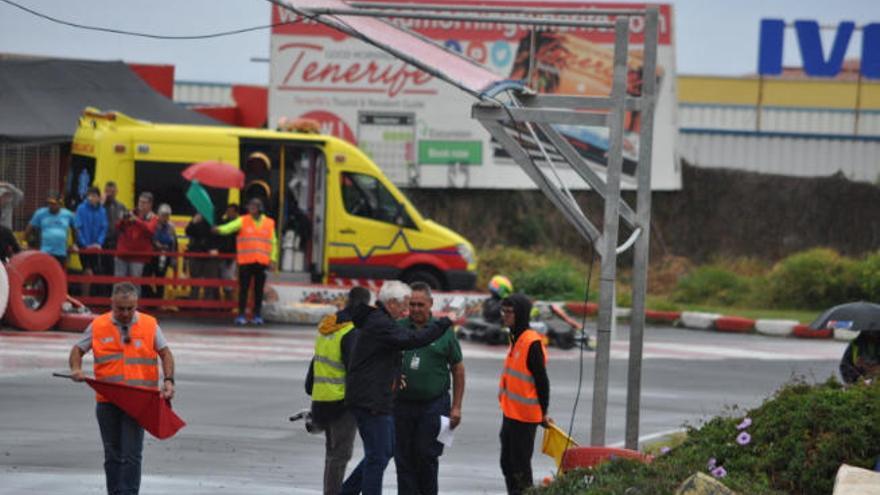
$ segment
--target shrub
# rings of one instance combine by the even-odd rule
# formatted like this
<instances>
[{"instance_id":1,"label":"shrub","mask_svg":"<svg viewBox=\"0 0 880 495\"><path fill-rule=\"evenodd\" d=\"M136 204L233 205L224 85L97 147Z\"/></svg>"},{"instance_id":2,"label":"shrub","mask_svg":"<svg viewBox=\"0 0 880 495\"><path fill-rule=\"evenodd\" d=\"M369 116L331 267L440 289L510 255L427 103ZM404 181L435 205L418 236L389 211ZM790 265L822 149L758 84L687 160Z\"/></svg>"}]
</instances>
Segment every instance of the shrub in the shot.
<instances>
[{"instance_id":1,"label":"shrub","mask_svg":"<svg viewBox=\"0 0 880 495\"><path fill-rule=\"evenodd\" d=\"M493 275L500 274L511 277L514 272L531 271L547 265L548 261L538 253L528 251L523 249L496 246L491 248L480 250L479 255L479 270L477 284L477 290L485 290L489 280Z\"/></svg>"},{"instance_id":2,"label":"shrub","mask_svg":"<svg viewBox=\"0 0 880 495\"><path fill-rule=\"evenodd\" d=\"M824 248L816 248L789 256L778 263L768 275L767 286L770 302L773 306L787 308L820 309L842 303L854 298L858 298L861 292L857 283L856 263L839 255L836 251Z\"/></svg>"},{"instance_id":3,"label":"shrub","mask_svg":"<svg viewBox=\"0 0 880 495\"><path fill-rule=\"evenodd\" d=\"M525 293L533 299L554 300L584 300L585 274L581 274L577 268L571 262L564 260L556 260L545 266L528 271L514 273L512 281L516 291Z\"/></svg>"},{"instance_id":4,"label":"shrub","mask_svg":"<svg viewBox=\"0 0 880 495\"><path fill-rule=\"evenodd\" d=\"M858 261L856 269L857 275L857 280L862 296L871 301L876 302L880 302L880 251L877 251L859 262Z\"/></svg>"},{"instance_id":5,"label":"shrub","mask_svg":"<svg viewBox=\"0 0 880 495\"><path fill-rule=\"evenodd\" d=\"M749 286L747 279L718 266L711 265L699 267L680 279L673 294L673 298L676 302L733 305L748 298Z\"/></svg>"},{"instance_id":6,"label":"shrub","mask_svg":"<svg viewBox=\"0 0 880 495\"><path fill-rule=\"evenodd\" d=\"M698 428L689 428L686 440L666 454L659 456L649 465L629 461L609 462L591 469L578 470L562 476L548 487L535 489L532 493L544 495L640 493L644 495L674 493L677 486L694 472L706 472L709 459L715 458L717 465L725 467L727 474L722 483L739 493L758 494L796 493L807 495L832 493L836 471L842 463L870 469L880 452L880 445L875 441L880 435L880 422L875 421L880 413L880 383L844 388L832 378L822 385L809 385L801 381L791 383L783 387L756 409L745 411L744 417L750 418L752 424L740 430L743 415L734 407L725 415L713 418ZM748 432L751 438L745 446L735 440L742 431Z\"/></svg>"}]
</instances>

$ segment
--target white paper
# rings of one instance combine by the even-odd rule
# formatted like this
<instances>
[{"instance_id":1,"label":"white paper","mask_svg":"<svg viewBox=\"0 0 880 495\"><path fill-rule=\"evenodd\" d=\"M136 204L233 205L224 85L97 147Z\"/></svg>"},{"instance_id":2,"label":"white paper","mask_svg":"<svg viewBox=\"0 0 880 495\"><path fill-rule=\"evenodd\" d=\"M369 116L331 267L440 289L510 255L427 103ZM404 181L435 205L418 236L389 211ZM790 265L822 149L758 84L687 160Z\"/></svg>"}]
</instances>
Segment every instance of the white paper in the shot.
<instances>
[{"instance_id":1,"label":"white paper","mask_svg":"<svg viewBox=\"0 0 880 495\"><path fill-rule=\"evenodd\" d=\"M450 418L446 416L440 415L440 430L437 437L438 441L448 447L451 447L453 444L454 436L454 432L451 428Z\"/></svg>"}]
</instances>

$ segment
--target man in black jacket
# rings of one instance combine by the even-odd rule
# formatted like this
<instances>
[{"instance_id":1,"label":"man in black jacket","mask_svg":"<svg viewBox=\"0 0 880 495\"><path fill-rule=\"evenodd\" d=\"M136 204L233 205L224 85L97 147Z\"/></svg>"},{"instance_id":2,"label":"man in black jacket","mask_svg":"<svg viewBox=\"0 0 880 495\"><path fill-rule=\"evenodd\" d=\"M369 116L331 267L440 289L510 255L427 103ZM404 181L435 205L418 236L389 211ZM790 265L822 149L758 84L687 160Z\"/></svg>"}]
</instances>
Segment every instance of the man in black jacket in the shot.
<instances>
[{"instance_id":1,"label":"man in black jacket","mask_svg":"<svg viewBox=\"0 0 880 495\"><path fill-rule=\"evenodd\" d=\"M350 367L350 360L357 336L356 329L351 320L351 309L362 304L369 304L371 297L369 290L363 287L354 287L349 292L345 308L332 315L325 316L319 324L319 330L315 345L315 355L311 361L305 383L306 393L312 397L311 411L312 421L325 432L324 495L337 495L342 485L347 464L351 457L356 430L356 423L354 417L346 407L344 403L345 392L344 379L346 372Z\"/></svg>"},{"instance_id":2,"label":"man in black jacket","mask_svg":"<svg viewBox=\"0 0 880 495\"><path fill-rule=\"evenodd\" d=\"M411 292L410 287L399 281L386 281L379 292L377 308L362 305L352 310L353 321L358 331L358 337L347 369L345 403L355 416L364 448L364 457L342 486L341 495L354 494L375 495L381 493L384 470L393 455L394 432L393 405L395 391L399 385L401 361L401 350L412 349L427 345L443 335L452 322L447 318L442 318L431 323L419 332L413 332L395 322L405 314Z\"/></svg>"}]
</instances>

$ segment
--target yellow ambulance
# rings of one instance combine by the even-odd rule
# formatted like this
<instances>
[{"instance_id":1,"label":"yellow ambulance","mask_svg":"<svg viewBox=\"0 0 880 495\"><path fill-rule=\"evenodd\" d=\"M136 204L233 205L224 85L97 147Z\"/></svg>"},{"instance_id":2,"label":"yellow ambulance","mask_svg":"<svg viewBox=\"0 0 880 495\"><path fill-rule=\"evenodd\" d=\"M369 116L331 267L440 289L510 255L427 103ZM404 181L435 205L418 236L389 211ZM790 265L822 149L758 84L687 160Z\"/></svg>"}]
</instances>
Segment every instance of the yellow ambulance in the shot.
<instances>
[{"instance_id":1,"label":"yellow ambulance","mask_svg":"<svg viewBox=\"0 0 880 495\"><path fill-rule=\"evenodd\" d=\"M295 244L296 263L282 263L283 269L307 275L312 282L336 284L365 283L371 280L397 278L408 282L423 281L440 290L472 290L476 277L476 260L473 245L457 233L422 216L367 155L348 142L328 135L233 127L159 124L138 120L119 112L104 112L88 107L82 115L73 139L65 196L76 203L91 183L100 187L110 180L118 184L118 199L130 209L139 193L149 191L155 195L155 204L168 203L172 208L177 226L184 225L195 211L185 194L190 184L180 173L194 162L219 161L239 167L245 174L244 190L207 188L213 202L217 220L230 203L241 203L255 196L263 198L267 214L276 219L279 240L292 238L295 230L304 241ZM292 243L282 241L282 247L289 248Z\"/></svg>"}]
</instances>

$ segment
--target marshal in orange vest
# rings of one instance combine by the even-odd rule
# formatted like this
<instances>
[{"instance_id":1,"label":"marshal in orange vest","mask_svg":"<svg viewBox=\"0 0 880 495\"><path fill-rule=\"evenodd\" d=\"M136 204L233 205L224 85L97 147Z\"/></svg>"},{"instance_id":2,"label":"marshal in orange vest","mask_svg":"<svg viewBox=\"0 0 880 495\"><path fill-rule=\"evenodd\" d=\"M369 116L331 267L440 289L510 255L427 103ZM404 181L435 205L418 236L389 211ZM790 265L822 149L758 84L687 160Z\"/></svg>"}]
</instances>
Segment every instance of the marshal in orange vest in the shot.
<instances>
[{"instance_id":1,"label":"marshal in orange vest","mask_svg":"<svg viewBox=\"0 0 880 495\"><path fill-rule=\"evenodd\" d=\"M543 339L539 333L531 329L527 329L519 337L513 346L509 350L499 384L499 402L504 416L519 421L529 423L542 423L543 415L539 401L534 378L527 365L528 352L533 342L541 342L545 363L547 359L547 354Z\"/></svg>"},{"instance_id":2,"label":"marshal in orange vest","mask_svg":"<svg viewBox=\"0 0 880 495\"><path fill-rule=\"evenodd\" d=\"M158 325L156 319L143 313L136 313L137 321L132 324L129 330L129 343L123 342L119 331L112 321L112 313L108 312L97 317L92 323L92 348L94 356L94 372L96 379L100 381L122 383L135 386L157 389L159 384L158 354L154 346L156 332ZM97 400L102 403L107 401L98 393Z\"/></svg>"},{"instance_id":3,"label":"marshal in orange vest","mask_svg":"<svg viewBox=\"0 0 880 495\"><path fill-rule=\"evenodd\" d=\"M268 266L271 260L275 222L267 216L263 214L259 226L258 226L251 215L246 215L241 218L241 228L238 234L236 242L237 248L237 261L239 265L250 264L256 263Z\"/></svg>"}]
</instances>

